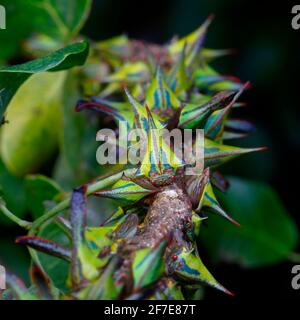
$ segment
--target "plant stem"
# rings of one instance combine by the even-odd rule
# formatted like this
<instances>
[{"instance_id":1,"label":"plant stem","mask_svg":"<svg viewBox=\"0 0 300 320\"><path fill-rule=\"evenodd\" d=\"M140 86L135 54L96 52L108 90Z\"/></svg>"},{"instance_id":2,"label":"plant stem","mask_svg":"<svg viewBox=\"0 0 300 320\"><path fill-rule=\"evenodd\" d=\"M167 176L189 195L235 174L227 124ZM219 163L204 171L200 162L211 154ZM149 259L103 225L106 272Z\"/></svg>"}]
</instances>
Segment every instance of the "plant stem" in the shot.
<instances>
[{"instance_id":1,"label":"plant stem","mask_svg":"<svg viewBox=\"0 0 300 320\"><path fill-rule=\"evenodd\" d=\"M51 209L39 218L33 222L32 227L30 230L29 234L32 235L36 233L37 233L38 229L46 222L60 212L68 208L70 204L70 196L68 196L68 198L64 200Z\"/></svg>"},{"instance_id":2,"label":"plant stem","mask_svg":"<svg viewBox=\"0 0 300 320\"><path fill-rule=\"evenodd\" d=\"M69 208L71 200L71 196L68 196L67 198L58 204L43 215L35 221L33 223L29 233L31 235L36 234L39 229L45 223L49 220L54 217L60 212L68 208ZM107 177L90 184L87 189L87 195L90 195L110 185L118 180L122 178L123 174L125 174L129 177L133 172L132 168L128 170L123 170L115 174L111 175Z\"/></svg>"},{"instance_id":3,"label":"plant stem","mask_svg":"<svg viewBox=\"0 0 300 320\"><path fill-rule=\"evenodd\" d=\"M33 224L29 222L21 219L8 210L4 204L0 204L0 211L9 219L14 222L21 227L25 228L26 229L30 229L32 225Z\"/></svg>"},{"instance_id":4,"label":"plant stem","mask_svg":"<svg viewBox=\"0 0 300 320\"><path fill-rule=\"evenodd\" d=\"M29 229L32 227L32 223L21 219L7 209L5 205L1 203L0 206L0 210L5 216L18 225L23 228L31 230ZM34 249L28 248L29 250L30 255L37 266L42 270L43 270L43 268L41 264L38 256Z\"/></svg>"},{"instance_id":5,"label":"plant stem","mask_svg":"<svg viewBox=\"0 0 300 320\"><path fill-rule=\"evenodd\" d=\"M28 247L29 253L32 259L32 262L34 262L34 264L38 266L42 271L46 273L40 261L39 257L37 253L34 249Z\"/></svg>"}]
</instances>

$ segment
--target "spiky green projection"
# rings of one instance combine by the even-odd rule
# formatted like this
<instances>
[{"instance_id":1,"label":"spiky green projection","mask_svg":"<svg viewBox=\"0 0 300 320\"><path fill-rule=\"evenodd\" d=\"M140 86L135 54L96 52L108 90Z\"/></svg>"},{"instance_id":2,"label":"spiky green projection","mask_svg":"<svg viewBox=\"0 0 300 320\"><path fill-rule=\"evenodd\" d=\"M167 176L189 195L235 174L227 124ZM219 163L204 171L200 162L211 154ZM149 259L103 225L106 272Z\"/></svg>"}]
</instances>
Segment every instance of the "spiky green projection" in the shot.
<instances>
[{"instance_id":1,"label":"spiky green projection","mask_svg":"<svg viewBox=\"0 0 300 320\"><path fill-rule=\"evenodd\" d=\"M239 225L221 207L214 193L214 188L227 189L224 179L217 170L223 163L245 153L260 150L240 148L224 144L225 140L244 136L250 127L243 122L230 119L231 112L242 105L237 100L249 84L243 84L236 78L220 75L207 64L213 59L227 52L205 49L203 45L210 18L199 29L187 36L164 46L159 46L132 41L123 36L100 43L96 49L111 71L102 80L102 89L99 94L78 102L75 110L92 109L106 114L114 119L126 121L129 129L141 128L147 137L148 150L141 164L129 169L124 167L122 172L96 181L74 190L71 197L58 205L47 214L33 223L28 236L17 239L18 243L26 245L30 248L34 261L31 273L32 287L29 292L18 278L8 274L8 281L13 297L20 299L181 299L193 294L203 285L208 285L231 295L210 273L199 256L197 245L202 222L210 212L218 214L232 223ZM205 139L204 172L195 176L185 175L185 164L179 161L165 163L164 159L174 152L166 145L159 142L160 136L152 133L153 128L161 130L167 127L197 129L205 129ZM87 226L87 197L90 195L115 199L119 207L102 226ZM55 288L54 282L44 271L32 248L66 261L69 265L69 274L66 284L67 289ZM70 206L70 219L62 218L56 221L70 241L67 247L36 235L50 219L62 212Z\"/></svg>"}]
</instances>

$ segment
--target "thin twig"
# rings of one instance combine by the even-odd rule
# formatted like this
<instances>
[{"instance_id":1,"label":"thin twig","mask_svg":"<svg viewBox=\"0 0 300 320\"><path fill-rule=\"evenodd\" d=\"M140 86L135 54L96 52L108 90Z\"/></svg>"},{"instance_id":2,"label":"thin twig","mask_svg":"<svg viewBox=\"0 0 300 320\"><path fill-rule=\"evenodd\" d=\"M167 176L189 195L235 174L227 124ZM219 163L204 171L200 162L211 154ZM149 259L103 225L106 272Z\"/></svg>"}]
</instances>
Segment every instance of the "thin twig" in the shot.
<instances>
[{"instance_id":1,"label":"thin twig","mask_svg":"<svg viewBox=\"0 0 300 320\"><path fill-rule=\"evenodd\" d=\"M2 202L0 205L0 211L9 219L14 222L21 227L26 229L30 229L32 225L33 224L29 222L21 219L14 214L10 211L7 208Z\"/></svg>"},{"instance_id":2,"label":"thin twig","mask_svg":"<svg viewBox=\"0 0 300 320\"><path fill-rule=\"evenodd\" d=\"M41 217L34 221L30 230L29 234L32 235L36 234L41 227L48 221L54 217L62 211L69 208L71 199L71 196L68 196L67 198L58 204L43 215ZM90 184L87 189L87 195L90 195L108 186L122 178L122 177L125 173L128 177L133 171L132 169L128 169L130 170L121 171L117 173L102 179Z\"/></svg>"}]
</instances>

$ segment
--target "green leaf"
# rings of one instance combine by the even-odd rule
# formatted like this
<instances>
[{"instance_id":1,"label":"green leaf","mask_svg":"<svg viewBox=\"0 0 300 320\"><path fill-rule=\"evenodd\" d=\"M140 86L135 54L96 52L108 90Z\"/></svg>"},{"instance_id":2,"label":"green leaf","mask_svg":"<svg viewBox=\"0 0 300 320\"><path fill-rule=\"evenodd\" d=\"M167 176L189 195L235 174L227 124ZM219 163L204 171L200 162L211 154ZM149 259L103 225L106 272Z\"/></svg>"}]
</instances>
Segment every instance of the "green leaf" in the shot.
<instances>
[{"instance_id":1,"label":"green leaf","mask_svg":"<svg viewBox=\"0 0 300 320\"><path fill-rule=\"evenodd\" d=\"M228 117L230 111L234 105L235 105L236 101L245 89L249 86L249 82L248 82L243 86L242 86L238 92L237 92L232 100L225 108L221 110L217 110L212 113L207 120L204 127L206 136L211 139L214 140L220 140L222 136L223 135L225 122L226 122L226 126L228 129L228 125L226 121ZM235 129L240 131L240 128Z\"/></svg>"},{"instance_id":2,"label":"green leaf","mask_svg":"<svg viewBox=\"0 0 300 320\"><path fill-rule=\"evenodd\" d=\"M60 155L67 168L62 170L63 175L61 181L65 186L67 179L65 176L68 171L70 172L73 179L71 187L82 184L94 177L101 174L101 168L97 162L95 156L98 144L95 138L96 134L99 129L99 126L97 117L88 118L86 114L81 114L74 111L76 104L81 97L79 89L80 87L80 82L76 70L69 70L67 78L64 87L62 108L63 114L63 120L61 124L60 149Z\"/></svg>"},{"instance_id":3,"label":"green leaf","mask_svg":"<svg viewBox=\"0 0 300 320\"><path fill-rule=\"evenodd\" d=\"M80 298L86 300L112 300L117 299L123 287L123 284L117 284L114 278L116 272L118 261L118 257L116 256L111 259L110 262L101 275L96 281L84 289L79 295Z\"/></svg>"},{"instance_id":4,"label":"green leaf","mask_svg":"<svg viewBox=\"0 0 300 320\"><path fill-rule=\"evenodd\" d=\"M264 148L263 147L257 148L241 148L217 143L209 139L205 139L205 167L209 167L218 166L243 154L264 150Z\"/></svg>"},{"instance_id":5,"label":"green leaf","mask_svg":"<svg viewBox=\"0 0 300 320\"><path fill-rule=\"evenodd\" d=\"M45 201L49 201L54 200L55 196L57 196L62 191L58 185L54 181L47 177L42 175L30 175L25 178L26 199L27 207L35 219L39 217L44 213L45 209Z\"/></svg>"},{"instance_id":6,"label":"green leaf","mask_svg":"<svg viewBox=\"0 0 300 320\"><path fill-rule=\"evenodd\" d=\"M85 230L85 236L87 243L88 246L95 255L95 256L99 256L100 252L106 247L110 247L113 243L113 233L114 227L109 227L104 226L100 227L87 227Z\"/></svg>"},{"instance_id":7,"label":"green leaf","mask_svg":"<svg viewBox=\"0 0 300 320\"><path fill-rule=\"evenodd\" d=\"M86 241L88 247L98 259L97 266L101 267L105 266L110 258L111 252L116 250L116 242L113 241L116 240L120 226L122 226L124 222L128 217L128 215L125 215L123 210L120 206L113 214L105 223L105 224L98 227L86 227L84 234Z\"/></svg>"},{"instance_id":8,"label":"green leaf","mask_svg":"<svg viewBox=\"0 0 300 320\"><path fill-rule=\"evenodd\" d=\"M181 52L179 57L174 65L171 69L169 74L168 75L167 79L167 83L172 91L178 96L182 98L186 98L186 91L190 86L191 84L187 76L186 70L185 67L185 47L184 47Z\"/></svg>"},{"instance_id":9,"label":"green leaf","mask_svg":"<svg viewBox=\"0 0 300 320\"><path fill-rule=\"evenodd\" d=\"M141 118L144 127L143 130L145 142L147 141L147 146L140 166L137 172L137 176L147 177L151 179L156 180L156 184L163 182L164 178L166 179L174 174L174 173L179 167L183 166L183 162L178 158L173 150L168 145L163 137L162 125L157 118L155 113L151 113L151 112L146 105L147 119Z\"/></svg>"},{"instance_id":10,"label":"green leaf","mask_svg":"<svg viewBox=\"0 0 300 320\"><path fill-rule=\"evenodd\" d=\"M139 289L147 286L153 283L159 279L165 271L164 268L163 257L165 250L166 244L165 240L160 242L160 243L157 247L153 249L149 248L144 248L136 251L135 254L132 265L132 270L134 281L134 288Z\"/></svg>"},{"instance_id":11,"label":"green leaf","mask_svg":"<svg viewBox=\"0 0 300 320\"><path fill-rule=\"evenodd\" d=\"M118 207L107 219L102 225L105 226L109 227L113 227L115 228L119 226L119 224L123 222L124 221L125 213L122 207Z\"/></svg>"},{"instance_id":12,"label":"green leaf","mask_svg":"<svg viewBox=\"0 0 300 320\"><path fill-rule=\"evenodd\" d=\"M226 293L231 295L233 294L220 284L211 274L203 263L197 252L188 249L184 247L175 255L176 259L169 262L169 271L173 271L178 279L184 282L196 285L196 288L199 283L208 285Z\"/></svg>"},{"instance_id":13,"label":"green leaf","mask_svg":"<svg viewBox=\"0 0 300 320\"><path fill-rule=\"evenodd\" d=\"M11 211L15 214L20 218L24 217L26 208L26 199L24 187L24 182L22 178L16 177L9 172L6 168L2 161L0 159L0 188L1 196L5 202L7 207ZM0 215L0 223L11 224L10 220L3 218L3 215Z\"/></svg>"},{"instance_id":14,"label":"green leaf","mask_svg":"<svg viewBox=\"0 0 300 320\"><path fill-rule=\"evenodd\" d=\"M238 93L232 91L227 92L220 92L213 96L209 101L205 103L200 105L188 104L184 107L180 116L179 126L186 128L193 128L211 115L214 111L222 109L231 104L234 100Z\"/></svg>"},{"instance_id":15,"label":"green leaf","mask_svg":"<svg viewBox=\"0 0 300 320\"><path fill-rule=\"evenodd\" d=\"M37 253L43 268L52 280L56 287L62 290L66 290L66 283L68 275L69 269L69 263L65 261L54 256L51 256L47 254L38 252ZM62 246L67 247L70 245L69 240L61 230L56 224L52 222L44 229L40 232L38 236L45 239L48 239L57 243Z\"/></svg>"},{"instance_id":16,"label":"green leaf","mask_svg":"<svg viewBox=\"0 0 300 320\"><path fill-rule=\"evenodd\" d=\"M83 65L87 57L88 51L88 43L84 41L75 43L65 47L46 56L23 64L12 66L0 67L0 117L2 117L10 101L20 86L33 74L48 71L56 71L65 70L77 66Z\"/></svg>"},{"instance_id":17,"label":"green leaf","mask_svg":"<svg viewBox=\"0 0 300 320\"><path fill-rule=\"evenodd\" d=\"M27 43L25 49L36 56L40 48L48 49L42 41L40 41L40 37L44 38L48 37L50 42L52 40L55 47L60 46L68 41L79 33L88 16L92 0L79 0L75 1L71 0L13 0L2 0L1 3L6 9L8 25L7 30L1 30L0 37L0 44L6 44L1 47L0 60L6 60L20 54L24 40L29 38L33 33L35 37Z\"/></svg>"},{"instance_id":18,"label":"green leaf","mask_svg":"<svg viewBox=\"0 0 300 320\"><path fill-rule=\"evenodd\" d=\"M200 52L202 48L204 42L208 27L210 24L212 20L213 16L210 16L198 29L186 36L176 41L175 41L168 46L169 53L173 56L176 56L181 53L181 52L186 45L187 58L186 62L189 67L193 61L196 59Z\"/></svg>"},{"instance_id":19,"label":"green leaf","mask_svg":"<svg viewBox=\"0 0 300 320\"><path fill-rule=\"evenodd\" d=\"M31 79L26 82L14 97L7 112L7 118L9 122L2 129L1 140L0 144L2 159L9 170L16 175L22 176L26 174L35 172L48 160L53 156L57 148L61 117L61 98L66 72L58 73L43 73L34 75Z\"/></svg>"},{"instance_id":20,"label":"green leaf","mask_svg":"<svg viewBox=\"0 0 300 320\"><path fill-rule=\"evenodd\" d=\"M134 115L134 119L133 128L142 129L146 135L147 131L148 132L149 127L148 116L147 112L146 107L134 98L128 90L129 89L125 88L125 92L130 103L132 107ZM160 129L162 126L157 116L154 114L153 116L156 124ZM132 126L130 123L130 127Z\"/></svg>"},{"instance_id":21,"label":"green leaf","mask_svg":"<svg viewBox=\"0 0 300 320\"><path fill-rule=\"evenodd\" d=\"M3 227L0 230L0 264L6 267L7 271L9 271L15 274L22 279L27 285L29 282L28 271L30 264L30 257L25 247L20 246L15 243L15 234L12 234L12 229L7 228Z\"/></svg>"},{"instance_id":22,"label":"green leaf","mask_svg":"<svg viewBox=\"0 0 300 320\"><path fill-rule=\"evenodd\" d=\"M79 0L75 1L71 0L30 0L28 4L39 9L36 13L38 15L40 24L39 32L47 35L57 39L57 38L61 39L65 41L77 35L87 18L88 17L92 2L91 0Z\"/></svg>"},{"instance_id":23,"label":"green leaf","mask_svg":"<svg viewBox=\"0 0 300 320\"><path fill-rule=\"evenodd\" d=\"M120 35L97 43L97 46L101 52L110 63L115 66L114 62L115 63L116 63L118 67L121 63L120 62L120 57L124 59L128 58L129 45L130 45L128 37L125 35Z\"/></svg>"},{"instance_id":24,"label":"green leaf","mask_svg":"<svg viewBox=\"0 0 300 320\"><path fill-rule=\"evenodd\" d=\"M132 204L140 200L144 197L156 191L155 189L146 189L138 184L130 180L121 179L113 185L110 189L106 189L98 191L99 192L94 193L95 196L101 197L105 197L113 199L117 201L121 204Z\"/></svg>"},{"instance_id":25,"label":"green leaf","mask_svg":"<svg viewBox=\"0 0 300 320\"><path fill-rule=\"evenodd\" d=\"M121 68L114 73L110 74L109 76L105 78L105 82L120 82L129 84L133 83L134 84L137 82L144 82L148 80L149 80L149 71L147 65L143 62L138 62L129 63L123 64ZM125 85L120 84L120 88L121 88Z\"/></svg>"},{"instance_id":26,"label":"green leaf","mask_svg":"<svg viewBox=\"0 0 300 320\"><path fill-rule=\"evenodd\" d=\"M208 220L208 227L201 230L202 239L213 259L218 260L224 260L240 264L247 267L259 267L279 262L285 259L289 253L293 251L296 247L298 238L296 225L288 214L279 198L273 189L269 186L263 183L230 177L230 188L226 194L218 194L218 197L224 209L240 222L241 226L240 228L227 223L218 217L210 216Z\"/></svg>"},{"instance_id":27,"label":"green leaf","mask_svg":"<svg viewBox=\"0 0 300 320\"><path fill-rule=\"evenodd\" d=\"M153 79L147 90L146 95L146 103L151 111L157 111L159 114L163 112L171 114L172 110L180 108L181 104L174 93L169 87L165 81L163 77L162 71L160 67L158 67L156 75Z\"/></svg>"},{"instance_id":28,"label":"green leaf","mask_svg":"<svg viewBox=\"0 0 300 320\"><path fill-rule=\"evenodd\" d=\"M196 213L199 213L206 210L214 212L226 219L234 224L239 226L239 223L230 217L221 207L216 197L215 196L213 188L210 182L210 172L209 168L206 168L201 176L196 177L195 183L195 187L192 194L193 199L195 197L197 208L195 209Z\"/></svg>"},{"instance_id":29,"label":"green leaf","mask_svg":"<svg viewBox=\"0 0 300 320\"><path fill-rule=\"evenodd\" d=\"M239 79L238 78L223 76L218 73L208 65L202 65L199 69L195 71L195 83L198 88L202 90L206 90L210 92L215 92L231 90L238 90L241 88L242 84L241 84Z\"/></svg>"}]
</instances>

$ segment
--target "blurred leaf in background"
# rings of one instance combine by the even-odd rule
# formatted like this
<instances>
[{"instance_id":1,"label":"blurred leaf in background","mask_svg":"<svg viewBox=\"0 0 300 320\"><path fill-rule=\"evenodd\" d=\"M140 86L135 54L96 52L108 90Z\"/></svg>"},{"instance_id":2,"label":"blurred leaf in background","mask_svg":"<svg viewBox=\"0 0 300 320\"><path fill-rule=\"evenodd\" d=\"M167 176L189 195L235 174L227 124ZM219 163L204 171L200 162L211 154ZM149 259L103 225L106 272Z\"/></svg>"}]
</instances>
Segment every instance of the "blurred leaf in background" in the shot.
<instances>
[{"instance_id":1,"label":"blurred leaf in background","mask_svg":"<svg viewBox=\"0 0 300 320\"><path fill-rule=\"evenodd\" d=\"M221 260L233 263L237 263L246 267L260 267L277 263L285 259L295 250L298 240L298 233L296 225L285 209L281 201L274 190L265 183L252 181L235 177L229 179L230 185L229 189L225 194L217 193L220 202L226 211L242 225L239 228L221 219L217 216L210 215L207 227L203 227L201 231L202 240L210 255L215 262Z\"/></svg>"},{"instance_id":2,"label":"blurred leaf in background","mask_svg":"<svg viewBox=\"0 0 300 320\"><path fill-rule=\"evenodd\" d=\"M78 34L89 15L92 0L79 0L75 1L71 0L30 0L26 2L27 6L36 10L36 23L34 31L38 30L41 33L63 43L69 41Z\"/></svg>"},{"instance_id":3,"label":"blurred leaf in background","mask_svg":"<svg viewBox=\"0 0 300 320\"><path fill-rule=\"evenodd\" d=\"M28 270L29 272L30 259L26 249L25 251L21 246L15 244L15 239L16 235L11 228L6 228L5 232L1 232L0 241L0 264L5 266L9 271L13 272L20 277L26 282L29 283L29 275Z\"/></svg>"},{"instance_id":4,"label":"blurred leaf in background","mask_svg":"<svg viewBox=\"0 0 300 320\"><path fill-rule=\"evenodd\" d=\"M84 183L99 174L101 169L98 163L97 163L95 155L97 147L96 134L99 128L98 118L81 113L76 113L74 110L75 105L81 97L80 84L77 70L70 70L65 83L62 101L62 122L61 133L59 142L60 146L60 154L54 170L54 179L64 188L69 189L75 186L75 185Z\"/></svg>"},{"instance_id":5,"label":"blurred leaf in background","mask_svg":"<svg viewBox=\"0 0 300 320\"><path fill-rule=\"evenodd\" d=\"M33 57L47 56L36 60L10 67L2 67L0 71L0 112L2 121L4 112L13 96L21 85L20 90L11 102L6 116L11 119L0 128L1 150L1 156L13 174L9 171L1 160L0 163L0 182L1 194L8 208L22 219L29 210L34 217L43 213L45 206L44 200L52 198L59 187L46 179L50 178L39 176L29 176L25 180L14 175L22 175L39 170L53 155L59 146L64 114L62 104L65 79L67 78L66 72L52 73L43 73L47 71L54 71L65 70L77 65L81 65L85 62L88 52L88 46L86 42L80 42L66 46L75 40L81 28L89 16L92 0L27 0L4 0L0 3L6 8L7 18L7 29L0 33L1 50L0 55L0 64L7 65L25 61ZM5 231L6 227L1 226L12 223L1 215L0 219L0 261L24 279L28 279L29 256L25 249L14 244L14 238L18 229L8 230L10 238ZM69 111L73 110L73 106L68 105ZM31 76L29 83L24 82ZM18 256L18 264L14 263Z\"/></svg>"},{"instance_id":6,"label":"blurred leaf in background","mask_svg":"<svg viewBox=\"0 0 300 320\"><path fill-rule=\"evenodd\" d=\"M0 58L0 62L6 61L14 57L19 56L26 39L32 38L26 47L36 54L38 52L48 52L57 49L72 40L78 33L88 17L92 1L90 0L29 0L25 1L21 0L4 0L0 3L6 8L7 16L7 22L8 26L5 32L0 32L0 43L6 45L1 47Z\"/></svg>"},{"instance_id":7,"label":"blurred leaf in background","mask_svg":"<svg viewBox=\"0 0 300 320\"><path fill-rule=\"evenodd\" d=\"M25 180L26 200L27 207L29 211L32 215L33 219L39 218L45 211L45 203L56 199L54 198L59 195L62 191L58 184L54 181L46 176L40 175L28 175Z\"/></svg>"},{"instance_id":8,"label":"blurred leaf in background","mask_svg":"<svg viewBox=\"0 0 300 320\"><path fill-rule=\"evenodd\" d=\"M38 251L38 255L42 265L45 270L50 277L53 280L56 287L63 290L65 288L69 267L69 263L61 259L56 259L58 258L39 252ZM70 243L69 239L65 235L57 225L53 221L42 231L39 234L40 237L49 239L63 246L67 247Z\"/></svg>"},{"instance_id":9,"label":"blurred leaf in background","mask_svg":"<svg viewBox=\"0 0 300 320\"><path fill-rule=\"evenodd\" d=\"M21 218L25 216L26 210L26 197L24 187L24 182L22 178L16 177L9 172L6 168L2 161L0 159L0 195L4 200L6 204L17 216ZM0 213L0 224L10 225L13 224L11 221L4 217Z\"/></svg>"},{"instance_id":10,"label":"blurred leaf in background","mask_svg":"<svg viewBox=\"0 0 300 320\"><path fill-rule=\"evenodd\" d=\"M36 172L54 153L57 148L58 144L59 125L61 117L61 96L66 74L63 72L58 73L43 73L35 75L25 83L14 97L9 106L6 117L8 123L3 127L1 135L1 152L2 158L8 169L16 175L22 176L28 173Z\"/></svg>"},{"instance_id":11,"label":"blurred leaf in background","mask_svg":"<svg viewBox=\"0 0 300 320\"><path fill-rule=\"evenodd\" d=\"M1 67L0 70L0 117L2 117L8 104L18 89L31 75L47 71L60 71L84 64L88 54L88 43L83 41L65 47L46 56L23 64L7 67ZM38 96L36 91L32 89L32 95Z\"/></svg>"}]
</instances>

